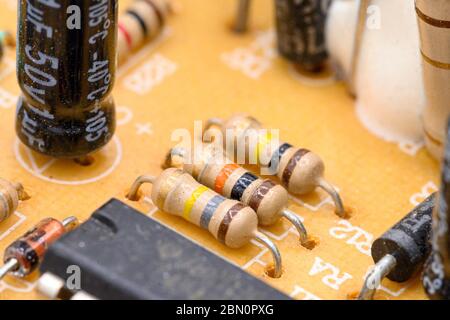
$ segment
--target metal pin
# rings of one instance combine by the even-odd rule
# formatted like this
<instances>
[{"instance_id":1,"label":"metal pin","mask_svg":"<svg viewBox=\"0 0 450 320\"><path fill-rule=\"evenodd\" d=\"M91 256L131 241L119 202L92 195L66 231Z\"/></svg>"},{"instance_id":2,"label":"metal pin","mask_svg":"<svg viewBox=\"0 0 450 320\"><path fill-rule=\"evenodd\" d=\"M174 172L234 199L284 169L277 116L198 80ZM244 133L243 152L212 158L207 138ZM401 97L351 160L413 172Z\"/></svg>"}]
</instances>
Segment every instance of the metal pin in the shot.
<instances>
[{"instance_id":1,"label":"metal pin","mask_svg":"<svg viewBox=\"0 0 450 320\"><path fill-rule=\"evenodd\" d=\"M342 218L346 218L346 212L344 208L342 200L339 194L335 188L328 182L324 179L320 179L318 183L318 186L327 192L332 198L334 202L335 206L335 212L338 216Z\"/></svg>"},{"instance_id":2,"label":"metal pin","mask_svg":"<svg viewBox=\"0 0 450 320\"><path fill-rule=\"evenodd\" d=\"M298 216L293 212L287 209L284 209L281 213L281 215L291 222L294 226L299 234L300 238L300 242L302 246L309 247L311 243L309 242L307 233L306 229Z\"/></svg>"},{"instance_id":3,"label":"metal pin","mask_svg":"<svg viewBox=\"0 0 450 320\"><path fill-rule=\"evenodd\" d=\"M236 33L245 33L248 27L248 22L250 7L250 0L238 0L238 4L236 20L233 29Z\"/></svg>"},{"instance_id":4,"label":"metal pin","mask_svg":"<svg viewBox=\"0 0 450 320\"><path fill-rule=\"evenodd\" d=\"M138 191L142 184L147 183L153 184L156 180L156 177L147 175L143 175L139 177L138 177L133 184L130 189L130 190L126 196L129 200L135 201L138 200L137 193L138 195Z\"/></svg>"},{"instance_id":5,"label":"metal pin","mask_svg":"<svg viewBox=\"0 0 450 320\"><path fill-rule=\"evenodd\" d=\"M372 271L368 274L366 278L363 286L358 297L358 300L372 300L375 294L377 288L383 279L393 270L397 263L396 259L392 255L388 254L381 259L374 267Z\"/></svg>"},{"instance_id":6,"label":"metal pin","mask_svg":"<svg viewBox=\"0 0 450 320\"><path fill-rule=\"evenodd\" d=\"M8 273L17 270L19 267L19 263L17 259L13 258L5 262L5 264L1 267L0 268L0 280L4 278Z\"/></svg>"},{"instance_id":7,"label":"metal pin","mask_svg":"<svg viewBox=\"0 0 450 320\"><path fill-rule=\"evenodd\" d=\"M256 240L261 243L268 248L271 253L273 257L274 263L274 268L273 275L270 275L274 278L278 278L281 277L282 271L282 266L281 255L278 249L273 242L269 240L266 236L259 232L258 231L255 235L255 240Z\"/></svg>"}]
</instances>

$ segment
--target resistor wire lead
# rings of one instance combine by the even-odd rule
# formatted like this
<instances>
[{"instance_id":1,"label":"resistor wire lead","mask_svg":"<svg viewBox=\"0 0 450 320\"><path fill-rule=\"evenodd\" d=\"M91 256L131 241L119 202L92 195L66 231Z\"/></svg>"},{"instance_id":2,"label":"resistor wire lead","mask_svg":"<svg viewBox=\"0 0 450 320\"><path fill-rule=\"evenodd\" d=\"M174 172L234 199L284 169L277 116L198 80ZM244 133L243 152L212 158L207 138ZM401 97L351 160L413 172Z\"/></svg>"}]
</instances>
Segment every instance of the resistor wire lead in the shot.
<instances>
[{"instance_id":1,"label":"resistor wire lead","mask_svg":"<svg viewBox=\"0 0 450 320\"><path fill-rule=\"evenodd\" d=\"M171 168L165 170L157 177L145 175L138 177L134 182L127 195L127 199L136 201L140 186L145 183L149 183L153 185L151 197L154 204L162 211L182 217L186 220L209 231L215 238L230 248L239 248L247 244L253 239L264 245L272 254L274 266L273 274L268 274L276 278L280 277L282 272L282 264L280 252L274 243L257 229L257 215L252 209L235 200L227 199L195 181L193 177L179 169Z\"/></svg>"},{"instance_id":2,"label":"resistor wire lead","mask_svg":"<svg viewBox=\"0 0 450 320\"><path fill-rule=\"evenodd\" d=\"M287 192L284 188L268 179L265 180L257 177L249 171L227 159L224 161L217 161L222 152L212 145L203 144L202 160L192 164L188 164L185 160L187 150L184 148L174 148L167 154L165 166L181 168L193 176L198 182L207 186L223 196L242 202L252 208L258 216L259 223L262 225L271 225L278 221L282 216L293 224L299 234L301 245L311 250L315 243L309 240L307 232L305 227L298 216L293 212L287 208L288 197ZM182 161L177 163L174 157L179 157Z\"/></svg>"},{"instance_id":3,"label":"resistor wire lead","mask_svg":"<svg viewBox=\"0 0 450 320\"><path fill-rule=\"evenodd\" d=\"M320 187L330 195L334 202L335 206L335 213L342 218L348 217L341 198L337 191L323 176L325 168L323 161L319 156L309 150L302 148L296 148L287 143L274 140L270 133L258 134L258 143L254 144L248 143L247 138L249 132L257 132L263 129L261 123L253 117L241 114L237 114L227 120L223 120L218 118L212 118L207 121L205 127L205 131L215 126L220 128L224 137L231 135L234 139L234 146L238 146L244 143L247 151L256 155L256 159L260 168L275 165L275 172L283 185L286 187L289 192L300 195L312 192L316 187ZM259 156L261 154L267 154L272 152L271 161L267 164L261 163ZM276 142L275 151L273 151Z\"/></svg>"}]
</instances>

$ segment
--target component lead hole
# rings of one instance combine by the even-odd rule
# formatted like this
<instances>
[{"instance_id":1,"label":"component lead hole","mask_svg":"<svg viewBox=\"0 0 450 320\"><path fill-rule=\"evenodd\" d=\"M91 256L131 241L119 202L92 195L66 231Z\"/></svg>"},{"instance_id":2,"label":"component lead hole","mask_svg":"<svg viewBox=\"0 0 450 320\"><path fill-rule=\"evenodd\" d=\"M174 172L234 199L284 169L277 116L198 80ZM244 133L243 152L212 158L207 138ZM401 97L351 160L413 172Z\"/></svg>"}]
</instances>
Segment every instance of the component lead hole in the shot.
<instances>
[{"instance_id":1,"label":"component lead hole","mask_svg":"<svg viewBox=\"0 0 450 320\"><path fill-rule=\"evenodd\" d=\"M275 278L276 280L275 275L275 267L272 265L270 265L265 268L265 274L272 278Z\"/></svg>"}]
</instances>

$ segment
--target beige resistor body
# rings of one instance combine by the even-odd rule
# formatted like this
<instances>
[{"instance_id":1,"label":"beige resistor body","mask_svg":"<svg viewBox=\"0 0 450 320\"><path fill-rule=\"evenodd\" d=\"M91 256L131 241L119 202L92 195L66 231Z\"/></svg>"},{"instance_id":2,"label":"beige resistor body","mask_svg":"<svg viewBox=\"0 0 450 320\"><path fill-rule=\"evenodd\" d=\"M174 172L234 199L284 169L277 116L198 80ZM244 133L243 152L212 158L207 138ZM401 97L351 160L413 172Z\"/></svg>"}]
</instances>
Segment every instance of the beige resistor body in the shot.
<instances>
[{"instance_id":1,"label":"beige resistor body","mask_svg":"<svg viewBox=\"0 0 450 320\"><path fill-rule=\"evenodd\" d=\"M181 168L188 173L200 183L212 189L219 194L225 197L239 201L253 209L257 215L259 224L265 226L274 225L280 218L285 217L295 226L300 236L300 242L306 247L311 248L314 244L309 242L306 230L303 224L299 218L295 213L287 209L288 203L288 194L286 189L268 179L262 179L225 157L222 149L217 147L213 144L202 144L199 156L195 159L191 157L182 158L189 150L180 147L172 149L166 160L166 166Z\"/></svg>"},{"instance_id":2,"label":"beige resistor body","mask_svg":"<svg viewBox=\"0 0 450 320\"><path fill-rule=\"evenodd\" d=\"M427 101L423 116L423 126L426 145L430 153L437 159L442 159L445 140L447 120L450 114L450 88L449 90L450 79L450 1L446 0L416 0L416 10L419 26L421 42L421 50L423 65L424 82Z\"/></svg>"},{"instance_id":3,"label":"beige resistor body","mask_svg":"<svg viewBox=\"0 0 450 320\"><path fill-rule=\"evenodd\" d=\"M118 47L118 55L119 65L128 57L130 53L143 45L147 41L155 38L160 33L164 26L168 16L172 11L171 3L170 0L134 0L119 20Z\"/></svg>"},{"instance_id":4,"label":"beige resistor body","mask_svg":"<svg viewBox=\"0 0 450 320\"><path fill-rule=\"evenodd\" d=\"M0 178L0 222L6 220L17 208L20 200L24 200L26 197L23 187L20 183L12 183L4 179Z\"/></svg>"},{"instance_id":5,"label":"beige resistor body","mask_svg":"<svg viewBox=\"0 0 450 320\"><path fill-rule=\"evenodd\" d=\"M231 135L234 139L234 146L237 148L243 145L250 155L254 155L254 158L260 167L268 167L272 168L282 183L290 193L301 195L311 192L317 187L321 187L332 196L336 207L336 213L343 218L345 214L341 198L335 189L323 178L325 166L323 162L319 156L309 150L301 148L296 148L287 143L276 141L269 130L263 130L261 123L251 116L237 114L227 120L223 121L219 119L210 119L206 126L206 130L215 125L220 127L224 136ZM249 138L250 133L256 134L257 138ZM265 158L260 155L265 155L266 163L260 160ZM256 143L250 143L251 140Z\"/></svg>"},{"instance_id":6,"label":"beige resistor body","mask_svg":"<svg viewBox=\"0 0 450 320\"><path fill-rule=\"evenodd\" d=\"M279 277L281 273L281 257L277 248L269 239L258 231L257 227L258 221L256 213L250 208L235 200L227 199L194 180L188 173L176 168L170 168L163 171L158 178L145 176L139 177L133 185L127 197L132 200L136 199L136 195L141 184L145 182L153 183L153 187L151 197L154 204L162 211L179 216L190 222L207 230L219 241L232 248L239 248L247 244L253 239L258 240L269 248L273 254L275 268L274 277Z\"/></svg>"}]
</instances>

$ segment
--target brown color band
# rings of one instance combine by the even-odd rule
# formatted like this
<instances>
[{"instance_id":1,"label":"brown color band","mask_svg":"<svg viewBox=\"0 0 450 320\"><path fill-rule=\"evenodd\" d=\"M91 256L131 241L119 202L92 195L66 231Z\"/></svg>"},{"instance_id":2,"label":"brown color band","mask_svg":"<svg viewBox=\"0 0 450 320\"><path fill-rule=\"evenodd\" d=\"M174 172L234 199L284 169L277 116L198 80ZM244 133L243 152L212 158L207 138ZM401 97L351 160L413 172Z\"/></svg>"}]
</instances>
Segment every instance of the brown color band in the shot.
<instances>
[{"instance_id":1,"label":"brown color band","mask_svg":"<svg viewBox=\"0 0 450 320\"><path fill-rule=\"evenodd\" d=\"M419 18L426 23L432 26L440 28L450 28L450 21L436 19L426 15L416 6L416 12Z\"/></svg>"},{"instance_id":2,"label":"brown color band","mask_svg":"<svg viewBox=\"0 0 450 320\"><path fill-rule=\"evenodd\" d=\"M437 68L446 70L450 70L450 64L448 63L441 62L434 60L427 56L421 51L421 54L424 60L424 61L433 66Z\"/></svg>"},{"instance_id":3,"label":"brown color band","mask_svg":"<svg viewBox=\"0 0 450 320\"><path fill-rule=\"evenodd\" d=\"M425 129L424 128L424 132L427 138L435 144L439 146L440 148L443 144L442 141L441 141L434 137Z\"/></svg>"},{"instance_id":4,"label":"brown color band","mask_svg":"<svg viewBox=\"0 0 450 320\"><path fill-rule=\"evenodd\" d=\"M255 190L251 197L249 202L249 206L254 210L257 211L261 202L266 195L275 185L272 181L267 179Z\"/></svg>"},{"instance_id":5,"label":"brown color band","mask_svg":"<svg viewBox=\"0 0 450 320\"><path fill-rule=\"evenodd\" d=\"M218 240L225 244L225 241L229 226L233 219L244 207L244 205L240 203L237 203L229 209L223 218L221 223L219 227L218 234L217 236Z\"/></svg>"},{"instance_id":6,"label":"brown color band","mask_svg":"<svg viewBox=\"0 0 450 320\"><path fill-rule=\"evenodd\" d=\"M296 151L289 161L286 167L283 172L282 179L283 184L287 186L289 185L289 182L293 172L297 164L305 154L309 153L310 151L306 149L298 149L300 150Z\"/></svg>"}]
</instances>

